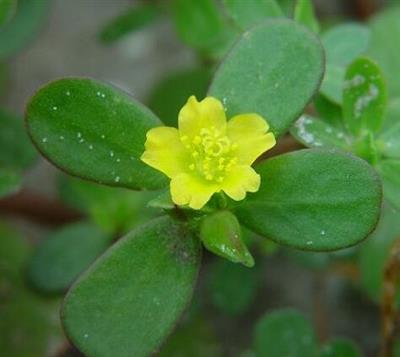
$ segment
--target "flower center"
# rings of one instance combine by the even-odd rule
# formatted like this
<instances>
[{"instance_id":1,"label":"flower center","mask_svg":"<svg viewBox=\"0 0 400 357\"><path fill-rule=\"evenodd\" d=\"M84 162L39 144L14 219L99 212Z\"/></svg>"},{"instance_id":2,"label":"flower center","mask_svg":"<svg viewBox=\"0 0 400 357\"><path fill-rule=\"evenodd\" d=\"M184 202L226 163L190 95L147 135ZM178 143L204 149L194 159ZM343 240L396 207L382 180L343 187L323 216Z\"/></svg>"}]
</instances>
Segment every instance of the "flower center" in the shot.
<instances>
[{"instance_id":1,"label":"flower center","mask_svg":"<svg viewBox=\"0 0 400 357\"><path fill-rule=\"evenodd\" d=\"M196 172L202 177L209 181L220 183L224 180L226 173L230 171L233 165L237 163L237 159L234 154L234 150L237 148L237 144L231 142L227 136L222 134L219 130L214 127L209 128L201 128L200 133L191 139L186 136L182 136L181 140L185 147L190 153L190 158L189 169Z\"/></svg>"}]
</instances>

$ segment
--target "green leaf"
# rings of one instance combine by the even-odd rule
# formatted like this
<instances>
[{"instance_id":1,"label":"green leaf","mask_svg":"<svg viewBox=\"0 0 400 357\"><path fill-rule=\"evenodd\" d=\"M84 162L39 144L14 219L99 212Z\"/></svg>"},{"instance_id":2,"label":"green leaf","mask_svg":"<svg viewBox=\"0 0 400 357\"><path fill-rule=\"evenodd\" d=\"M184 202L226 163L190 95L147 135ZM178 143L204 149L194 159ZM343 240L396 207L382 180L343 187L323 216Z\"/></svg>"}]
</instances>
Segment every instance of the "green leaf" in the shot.
<instances>
[{"instance_id":1,"label":"green leaf","mask_svg":"<svg viewBox=\"0 0 400 357\"><path fill-rule=\"evenodd\" d=\"M204 68L196 68L175 73L165 78L155 87L150 95L148 102L150 109L154 111L163 122L167 125L177 127L179 112L190 96L194 95L200 100L206 96L208 86L211 79L211 74L209 70Z\"/></svg>"},{"instance_id":2,"label":"green leaf","mask_svg":"<svg viewBox=\"0 0 400 357\"><path fill-rule=\"evenodd\" d=\"M156 211L145 207L147 203L156 193L147 191L139 192L118 188L104 186L63 175L60 180L59 189L60 195L64 202L79 210L89 214L90 218L100 227L107 232L114 233L125 233L139 224L147 221L155 215Z\"/></svg>"},{"instance_id":3,"label":"green leaf","mask_svg":"<svg viewBox=\"0 0 400 357\"><path fill-rule=\"evenodd\" d=\"M319 24L315 14L314 7L312 0L297 0L294 11L294 18L298 23L302 24L307 27L313 32L318 33L319 31Z\"/></svg>"},{"instance_id":4,"label":"green leaf","mask_svg":"<svg viewBox=\"0 0 400 357\"><path fill-rule=\"evenodd\" d=\"M389 102L385 119L383 123L383 128L381 133L378 138L378 147L380 152L384 157L400 159L400 98Z\"/></svg>"},{"instance_id":5,"label":"green leaf","mask_svg":"<svg viewBox=\"0 0 400 357\"><path fill-rule=\"evenodd\" d=\"M101 41L107 44L112 43L131 33L140 29L153 22L159 14L158 7L150 3L143 3L129 9L122 14L116 17L106 24L99 35Z\"/></svg>"},{"instance_id":6,"label":"green leaf","mask_svg":"<svg viewBox=\"0 0 400 357\"><path fill-rule=\"evenodd\" d=\"M323 74L323 51L317 38L303 27L291 20L268 20L246 32L232 49L215 74L209 93L223 101L229 118L237 114L256 112L265 118L271 126L273 133L278 136L282 135L299 116L318 88Z\"/></svg>"},{"instance_id":7,"label":"green leaf","mask_svg":"<svg viewBox=\"0 0 400 357\"><path fill-rule=\"evenodd\" d=\"M377 132L381 127L383 121L386 108L387 96L385 83L381 72L378 66L368 58L358 58L349 66L346 72L343 93L343 115L345 124L350 132L357 136L362 135L367 132Z\"/></svg>"},{"instance_id":8,"label":"green leaf","mask_svg":"<svg viewBox=\"0 0 400 357\"><path fill-rule=\"evenodd\" d=\"M207 53L213 56L223 54L234 38L234 34L227 24L219 10L214 0L173 0L171 9L172 11L172 18L175 24L176 29L179 36L184 43L199 51Z\"/></svg>"},{"instance_id":9,"label":"green leaf","mask_svg":"<svg viewBox=\"0 0 400 357\"><path fill-rule=\"evenodd\" d=\"M205 247L211 252L235 263L240 263L248 267L254 266L254 260L242 239L241 227L235 216L230 211L219 211L205 217L201 224L200 233L200 237Z\"/></svg>"},{"instance_id":10,"label":"green leaf","mask_svg":"<svg viewBox=\"0 0 400 357\"><path fill-rule=\"evenodd\" d=\"M293 136L307 147L335 148L339 148L344 150L348 150L350 145L350 140L346 132L343 130L338 129L326 123L326 122L308 115L302 115L297 121L290 131Z\"/></svg>"},{"instance_id":11,"label":"green leaf","mask_svg":"<svg viewBox=\"0 0 400 357\"><path fill-rule=\"evenodd\" d=\"M228 14L235 23L240 29L245 30L249 28L263 20L267 18L282 17L284 16L283 13L278 4L275 0L252 0L248 1L238 0L223 0L223 4Z\"/></svg>"},{"instance_id":12,"label":"green leaf","mask_svg":"<svg viewBox=\"0 0 400 357\"><path fill-rule=\"evenodd\" d=\"M0 0L0 32L1 30L1 26L2 26L7 23L14 14L16 10L17 6L17 0Z\"/></svg>"},{"instance_id":13,"label":"green leaf","mask_svg":"<svg viewBox=\"0 0 400 357\"><path fill-rule=\"evenodd\" d=\"M306 250L323 251L335 250L353 245L367 237L375 227L380 213L381 187L378 176L366 162L350 155L337 152L320 150L302 150L282 155L267 160L256 167L256 171L261 175L261 186L258 192L252 194L236 208L236 215L241 223L258 233L281 244Z\"/></svg>"},{"instance_id":14,"label":"green leaf","mask_svg":"<svg viewBox=\"0 0 400 357\"><path fill-rule=\"evenodd\" d=\"M13 194L19 191L20 188L22 183L22 178L20 174L14 170L13 169L1 168L0 166L0 198Z\"/></svg>"},{"instance_id":15,"label":"green leaf","mask_svg":"<svg viewBox=\"0 0 400 357\"><path fill-rule=\"evenodd\" d=\"M346 67L356 58L367 50L370 34L368 28L362 25L354 23L346 23L348 24L339 25L329 30L322 35L321 38L326 54L326 70L324 79L321 86L321 91L325 96L336 103L341 104L342 100L342 91L345 72Z\"/></svg>"},{"instance_id":16,"label":"green leaf","mask_svg":"<svg viewBox=\"0 0 400 357\"><path fill-rule=\"evenodd\" d=\"M233 264L225 260L219 259L212 264L208 273L209 279L209 285L210 297L212 304L225 314L233 316L245 313L255 301L257 291L261 284L261 272L257 267L250 269L238 264Z\"/></svg>"},{"instance_id":17,"label":"green leaf","mask_svg":"<svg viewBox=\"0 0 400 357\"><path fill-rule=\"evenodd\" d=\"M85 354L98 357L114 355L119 356L148 356L156 350L172 329L191 297L200 263L200 250L199 241L181 224L165 217L153 221L129 234L120 240L97 261L73 286L66 298L62 315L63 323L68 336L77 347Z\"/></svg>"},{"instance_id":18,"label":"green leaf","mask_svg":"<svg viewBox=\"0 0 400 357\"><path fill-rule=\"evenodd\" d=\"M121 91L102 83L89 79L62 79L43 86L31 100L27 107L26 116L28 128L33 141L42 154L58 167L73 175L107 185L118 186L136 189L143 188L154 189L162 187L166 182L165 176L145 164L139 159L144 150L144 145L147 131L160 123L156 116L144 106Z\"/></svg>"},{"instance_id":19,"label":"green leaf","mask_svg":"<svg viewBox=\"0 0 400 357\"><path fill-rule=\"evenodd\" d=\"M309 321L306 320L302 314L295 310L291 309L281 309L267 314L258 322L255 331L254 344L257 357L274 357L291 356L293 357L316 356L317 350L316 340L313 329Z\"/></svg>"},{"instance_id":20,"label":"green leaf","mask_svg":"<svg viewBox=\"0 0 400 357\"><path fill-rule=\"evenodd\" d=\"M322 357L361 357L362 355L360 350L356 344L352 341L344 338L338 338L329 342L322 347L319 356Z\"/></svg>"},{"instance_id":21,"label":"green leaf","mask_svg":"<svg viewBox=\"0 0 400 357\"><path fill-rule=\"evenodd\" d=\"M51 233L44 242L40 244L30 261L28 271L30 281L38 288L43 291L50 292L60 292L67 289L80 274L104 251L111 241L111 237L103 232L95 226L87 223L78 223L63 227L61 230Z\"/></svg>"},{"instance_id":22,"label":"green leaf","mask_svg":"<svg viewBox=\"0 0 400 357\"><path fill-rule=\"evenodd\" d=\"M0 109L0 167L5 167L20 170L26 169L32 165L37 156L32 144L29 139L23 124L23 120Z\"/></svg>"},{"instance_id":23,"label":"green leaf","mask_svg":"<svg viewBox=\"0 0 400 357\"><path fill-rule=\"evenodd\" d=\"M384 191L384 196L395 208L400 210L400 160L390 159L386 160L382 160L377 164L376 168L382 178Z\"/></svg>"},{"instance_id":24,"label":"green leaf","mask_svg":"<svg viewBox=\"0 0 400 357\"><path fill-rule=\"evenodd\" d=\"M43 0L37 1L33 0L18 0L17 9L14 17L3 26L0 28L0 59L9 58L35 38L43 26L48 14L49 6L49 0Z\"/></svg>"},{"instance_id":25,"label":"green leaf","mask_svg":"<svg viewBox=\"0 0 400 357\"><path fill-rule=\"evenodd\" d=\"M400 82L396 74L400 73L400 54L398 42L400 35L400 24L399 20L400 14L400 6L397 5L386 9L372 18L369 23L371 31L371 38L368 53L379 65L382 69L387 80L389 96L393 98L399 97L400 89Z\"/></svg>"}]
</instances>

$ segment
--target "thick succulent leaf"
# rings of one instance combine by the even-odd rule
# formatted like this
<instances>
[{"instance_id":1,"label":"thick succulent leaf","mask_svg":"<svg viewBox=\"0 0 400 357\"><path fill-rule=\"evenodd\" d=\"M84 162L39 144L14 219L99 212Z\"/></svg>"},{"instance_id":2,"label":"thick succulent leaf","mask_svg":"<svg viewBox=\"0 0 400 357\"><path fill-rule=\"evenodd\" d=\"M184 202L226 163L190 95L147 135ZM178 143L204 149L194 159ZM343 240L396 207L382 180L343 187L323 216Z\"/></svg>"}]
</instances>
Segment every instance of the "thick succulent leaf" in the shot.
<instances>
[{"instance_id":1,"label":"thick succulent leaf","mask_svg":"<svg viewBox=\"0 0 400 357\"><path fill-rule=\"evenodd\" d=\"M384 157L400 159L400 98L389 102L385 119L383 125L382 133L378 136L378 147L380 152Z\"/></svg>"},{"instance_id":2,"label":"thick succulent leaf","mask_svg":"<svg viewBox=\"0 0 400 357\"><path fill-rule=\"evenodd\" d=\"M368 55L378 62L384 73L388 84L388 93L391 98L398 98L400 94L400 82L396 74L400 72L400 56L399 43L398 39L400 38L400 6L398 5L386 9L372 18L369 23L371 31L371 38L368 51Z\"/></svg>"},{"instance_id":3,"label":"thick succulent leaf","mask_svg":"<svg viewBox=\"0 0 400 357\"><path fill-rule=\"evenodd\" d=\"M73 175L86 179L109 185L138 189L143 188L153 189L161 187L166 183L165 176L143 163L140 158L144 150L144 145L147 131L151 128L160 124L158 118L148 109L121 91L102 83L89 79L60 79L41 88L31 100L27 107L26 113L27 125L32 139L42 154L58 167Z\"/></svg>"},{"instance_id":4,"label":"thick succulent leaf","mask_svg":"<svg viewBox=\"0 0 400 357\"><path fill-rule=\"evenodd\" d=\"M241 229L240 225L236 217L229 211L218 211L205 217L201 224L200 233L200 237L204 245L207 249L215 254L227 259L235 263L240 263L248 267L254 267L254 260L246 245L243 241Z\"/></svg>"},{"instance_id":5,"label":"thick succulent leaf","mask_svg":"<svg viewBox=\"0 0 400 357\"><path fill-rule=\"evenodd\" d=\"M360 270L360 279L362 287L370 297L376 301L380 301L382 295L382 291L384 271L384 267L389 255L390 249L396 239L400 238L400 212L396 210L389 204L385 203L383 206L382 212L379 223L376 229L361 246L358 263Z\"/></svg>"},{"instance_id":6,"label":"thick succulent leaf","mask_svg":"<svg viewBox=\"0 0 400 357\"><path fill-rule=\"evenodd\" d=\"M315 335L311 323L298 311L291 309L281 309L267 314L257 323L255 331L254 342L255 352L258 357L274 357L291 356L293 357L316 356L317 352L317 345Z\"/></svg>"},{"instance_id":7,"label":"thick succulent leaf","mask_svg":"<svg viewBox=\"0 0 400 357\"><path fill-rule=\"evenodd\" d=\"M164 217L153 221L125 236L104 254L73 286L66 298L62 314L63 323L68 336L77 347L86 355L99 357L113 355L122 356L148 356L156 350L170 332L191 298L200 263L200 249L199 240L182 224Z\"/></svg>"},{"instance_id":8,"label":"thick succulent leaf","mask_svg":"<svg viewBox=\"0 0 400 357\"><path fill-rule=\"evenodd\" d=\"M334 148L339 148L344 150L348 150L350 146L350 140L347 136L347 133L343 130L338 129L321 120L308 115L302 115L291 128L291 134L299 141L307 147Z\"/></svg>"},{"instance_id":9,"label":"thick succulent leaf","mask_svg":"<svg viewBox=\"0 0 400 357\"><path fill-rule=\"evenodd\" d=\"M302 24L307 27L313 32L318 33L319 31L319 24L317 19L315 13L313 2L313 0L297 0L294 11L294 18L298 23Z\"/></svg>"},{"instance_id":10,"label":"thick succulent leaf","mask_svg":"<svg viewBox=\"0 0 400 357\"><path fill-rule=\"evenodd\" d=\"M0 36L0 59L2 59L10 57L36 37L40 29L45 25L45 21L47 17L49 6L49 0L18 0L16 12L12 19L3 26L1 27Z\"/></svg>"},{"instance_id":11,"label":"thick succulent leaf","mask_svg":"<svg viewBox=\"0 0 400 357\"><path fill-rule=\"evenodd\" d=\"M167 125L177 127L178 125L178 113L191 95L195 95L198 100L203 99L206 95L208 86L211 79L211 74L209 70L204 68L196 68L175 73L165 78L155 87L150 95L148 102L150 109L154 111L163 122Z\"/></svg>"},{"instance_id":12,"label":"thick succulent leaf","mask_svg":"<svg viewBox=\"0 0 400 357\"><path fill-rule=\"evenodd\" d=\"M362 135L366 132L377 132L381 127L385 114L387 98L386 85L380 69L374 62L367 58L359 58L350 64L346 71L343 94L343 115L346 127L356 136Z\"/></svg>"},{"instance_id":13,"label":"thick succulent leaf","mask_svg":"<svg viewBox=\"0 0 400 357\"><path fill-rule=\"evenodd\" d=\"M276 136L282 135L299 116L318 88L322 77L324 64L323 57L323 51L318 39L310 32L302 26L292 21L280 19L265 21L245 33L232 49L220 66L215 75L208 94L220 98L227 110L228 117L244 113L258 113L267 120Z\"/></svg>"},{"instance_id":14,"label":"thick succulent leaf","mask_svg":"<svg viewBox=\"0 0 400 357\"><path fill-rule=\"evenodd\" d=\"M324 79L321 88L321 92L331 100L340 104L342 101L342 92L345 69L353 60L367 50L369 41L370 34L368 28L362 25L354 23L348 23L343 25L339 25L329 30L322 35L321 39L326 52L326 70Z\"/></svg>"},{"instance_id":15,"label":"thick succulent leaf","mask_svg":"<svg viewBox=\"0 0 400 357\"><path fill-rule=\"evenodd\" d=\"M17 6L17 0L0 0L0 31L2 26L10 20L10 19L14 14L16 10Z\"/></svg>"},{"instance_id":16,"label":"thick succulent leaf","mask_svg":"<svg viewBox=\"0 0 400 357\"><path fill-rule=\"evenodd\" d=\"M219 259L210 268L208 275L210 280L209 285L210 297L212 304L225 314L234 316L242 314L251 307L255 300L257 291L261 284L261 271L256 267L250 269L238 264L233 264L225 260Z\"/></svg>"},{"instance_id":17,"label":"thick succulent leaf","mask_svg":"<svg viewBox=\"0 0 400 357\"><path fill-rule=\"evenodd\" d=\"M253 26L263 20L267 18L279 17L283 17L284 15L278 3L274 0L253 0L249 1L237 0L223 0L223 4L228 14L235 23L240 29L244 30Z\"/></svg>"},{"instance_id":18,"label":"thick succulent leaf","mask_svg":"<svg viewBox=\"0 0 400 357\"><path fill-rule=\"evenodd\" d=\"M66 290L73 282L106 248L110 243L112 237L106 234L95 226L87 223L78 223L64 227L60 230L50 234L43 243L39 245L29 264L28 273L30 280L38 289L48 292L60 292Z\"/></svg>"},{"instance_id":19,"label":"thick succulent leaf","mask_svg":"<svg viewBox=\"0 0 400 357\"><path fill-rule=\"evenodd\" d=\"M159 10L158 7L151 3L144 3L133 7L122 14L111 20L102 30L99 36L101 40L105 43L112 43L133 32L141 29L145 26L151 23L156 19L159 14Z\"/></svg>"},{"instance_id":20,"label":"thick succulent leaf","mask_svg":"<svg viewBox=\"0 0 400 357\"><path fill-rule=\"evenodd\" d=\"M223 54L234 38L235 34L230 28L220 12L216 3L212 0L173 0L171 9L172 11L172 17L178 34L183 42L195 49L213 56L218 56Z\"/></svg>"},{"instance_id":21,"label":"thick succulent leaf","mask_svg":"<svg viewBox=\"0 0 400 357\"><path fill-rule=\"evenodd\" d=\"M319 356L322 357L360 357L362 356L361 352L359 348L353 341L343 338L337 338L322 346Z\"/></svg>"},{"instance_id":22,"label":"thick succulent leaf","mask_svg":"<svg viewBox=\"0 0 400 357\"><path fill-rule=\"evenodd\" d=\"M347 154L332 151L318 150L301 150L292 153L281 155L265 161L256 167L256 171L261 175L261 186L258 192L250 195L236 210L237 217L241 223L258 233L279 243L306 250L325 251L338 249L353 245L364 239L375 227L380 213L381 193L381 186L379 178L375 172L365 161Z\"/></svg>"},{"instance_id":23,"label":"thick succulent leaf","mask_svg":"<svg viewBox=\"0 0 400 357\"><path fill-rule=\"evenodd\" d=\"M396 209L400 210L400 160L395 159L381 160L377 165L377 170L382 178L384 192L384 196Z\"/></svg>"}]
</instances>

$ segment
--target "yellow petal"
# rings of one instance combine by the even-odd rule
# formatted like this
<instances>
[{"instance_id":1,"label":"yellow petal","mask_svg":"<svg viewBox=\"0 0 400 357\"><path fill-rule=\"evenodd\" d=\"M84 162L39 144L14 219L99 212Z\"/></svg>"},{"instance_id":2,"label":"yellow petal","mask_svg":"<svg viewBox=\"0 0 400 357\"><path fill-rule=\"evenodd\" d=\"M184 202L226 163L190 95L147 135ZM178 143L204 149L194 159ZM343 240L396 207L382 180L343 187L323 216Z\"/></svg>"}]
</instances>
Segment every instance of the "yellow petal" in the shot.
<instances>
[{"instance_id":1,"label":"yellow petal","mask_svg":"<svg viewBox=\"0 0 400 357\"><path fill-rule=\"evenodd\" d=\"M146 137L145 150L140 159L150 166L162 172L171 178L180 173L185 171L187 164L187 154L183 145L180 140L178 131L176 128L166 127L157 127L148 131Z\"/></svg>"},{"instance_id":2,"label":"yellow petal","mask_svg":"<svg viewBox=\"0 0 400 357\"><path fill-rule=\"evenodd\" d=\"M256 114L242 114L234 117L228 121L227 134L232 143L237 144L236 155L239 161L239 164L247 165L251 165L261 154L275 146L276 142L273 132L267 133L269 126L265 120L260 116Z\"/></svg>"},{"instance_id":3,"label":"yellow petal","mask_svg":"<svg viewBox=\"0 0 400 357\"><path fill-rule=\"evenodd\" d=\"M205 182L198 177L187 174L179 174L172 179L170 188L171 190L171 196L174 203L178 205L189 205L190 208L195 209L201 209L210 199L213 194L219 190L217 185Z\"/></svg>"},{"instance_id":4,"label":"yellow petal","mask_svg":"<svg viewBox=\"0 0 400 357\"><path fill-rule=\"evenodd\" d=\"M260 176L250 166L244 165L237 166L233 167L229 174L225 179L222 185L222 190L230 197L234 200L238 201L244 199L246 195L246 192L255 192L259 190L260 184Z\"/></svg>"},{"instance_id":5,"label":"yellow petal","mask_svg":"<svg viewBox=\"0 0 400 357\"><path fill-rule=\"evenodd\" d=\"M196 100L195 96L191 96L181 110L179 114L179 131L181 136L186 136L190 138L193 138L199 134L201 129L204 128L209 129L213 127L220 132L225 133L226 127L226 115L222 103L217 99L213 97L207 97L199 102Z\"/></svg>"}]
</instances>

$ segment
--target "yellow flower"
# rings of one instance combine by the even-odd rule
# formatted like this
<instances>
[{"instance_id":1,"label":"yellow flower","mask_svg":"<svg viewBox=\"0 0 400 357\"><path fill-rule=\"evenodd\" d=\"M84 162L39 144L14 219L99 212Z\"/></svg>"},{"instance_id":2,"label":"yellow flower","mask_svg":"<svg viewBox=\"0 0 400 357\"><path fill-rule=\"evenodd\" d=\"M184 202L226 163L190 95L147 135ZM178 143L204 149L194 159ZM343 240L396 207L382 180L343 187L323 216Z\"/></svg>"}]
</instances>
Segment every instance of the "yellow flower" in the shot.
<instances>
[{"instance_id":1,"label":"yellow flower","mask_svg":"<svg viewBox=\"0 0 400 357\"><path fill-rule=\"evenodd\" d=\"M140 159L148 165L162 172L171 179L170 189L173 202L178 205L187 205L193 209L201 209L210 199L214 193L222 191L233 199L238 201L244 199L247 192L257 192L260 185L260 177L251 167L252 163L264 152L273 147L276 142L273 133L267 133L269 126L263 118L256 114L243 114L235 116L227 122L223 106L218 99L209 96L199 102L192 95L179 113L179 129L168 127L157 127L148 131L145 146L145 151Z\"/></svg>"}]
</instances>

